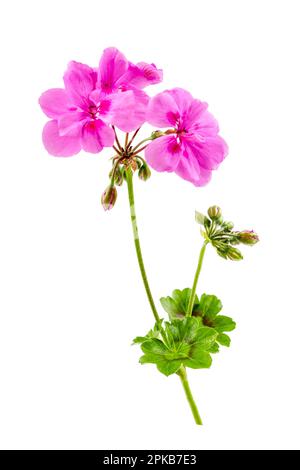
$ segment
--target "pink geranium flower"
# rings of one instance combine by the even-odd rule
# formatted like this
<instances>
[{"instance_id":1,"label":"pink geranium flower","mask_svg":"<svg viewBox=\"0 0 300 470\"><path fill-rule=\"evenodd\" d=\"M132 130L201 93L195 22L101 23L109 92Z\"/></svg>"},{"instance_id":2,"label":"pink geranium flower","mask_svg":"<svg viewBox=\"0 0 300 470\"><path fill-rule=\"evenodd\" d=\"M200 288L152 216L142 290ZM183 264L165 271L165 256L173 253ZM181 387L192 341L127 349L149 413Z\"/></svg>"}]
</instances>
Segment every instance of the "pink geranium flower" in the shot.
<instances>
[{"instance_id":1,"label":"pink geranium flower","mask_svg":"<svg viewBox=\"0 0 300 470\"><path fill-rule=\"evenodd\" d=\"M190 181L196 186L202 186L208 183L211 177L212 170L216 169L226 156L228 151L227 144L218 134L219 129L217 121L207 110L207 104L193 98L190 93L180 88L176 88L158 94L150 100L147 115L147 121L154 126L171 128L162 136L152 141L147 147L145 153L148 164L158 171L174 172L184 179Z\"/></svg>"},{"instance_id":2,"label":"pink geranium flower","mask_svg":"<svg viewBox=\"0 0 300 470\"><path fill-rule=\"evenodd\" d=\"M49 90L42 94L39 101L42 108L46 115L53 119L45 125L43 132L43 143L50 154L57 156L70 156L76 154L82 149L87 152L95 153L100 152L103 148L112 146L114 142L114 132L106 123L112 103L109 97L99 103L98 97L94 98L94 94L96 89L97 73L91 67L72 61L69 65L64 77L65 90L58 88Z\"/></svg>"},{"instance_id":3,"label":"pink geranium flower","mask_svg":"<svg viewBox=\"0 0 300 470\"><path fill-rule=\"evenodd\" d=\"M64 88L51 89L42 94L39 101L42 108L46 115L52 119L45 126L43 132L43 143L50 154L57 156L69 156L77 154L82 148L85 152L99 153L103 148L112 146L114 141L114 133L109 124L115 125L125 132L129 132L141 126L145 120L149 98L142 90L145 86L159 82L162 78L162 72L153 65L142 63L135 65L128 62L124 55L114 48L107 48L101 58L98 70L77 62L71 61L64 76Z\"/></svg>"}]
</instances>

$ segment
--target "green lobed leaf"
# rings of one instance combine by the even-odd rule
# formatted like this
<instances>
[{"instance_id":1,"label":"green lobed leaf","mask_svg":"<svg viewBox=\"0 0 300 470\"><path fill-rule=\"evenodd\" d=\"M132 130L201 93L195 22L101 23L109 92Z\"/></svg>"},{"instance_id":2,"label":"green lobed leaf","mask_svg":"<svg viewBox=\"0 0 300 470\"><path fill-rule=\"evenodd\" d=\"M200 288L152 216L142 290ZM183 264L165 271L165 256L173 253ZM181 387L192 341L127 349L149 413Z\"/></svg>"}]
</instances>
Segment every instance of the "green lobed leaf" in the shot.
<instances>
[{"instance_id":1,"label":"green lobed leaf","mask_svg":"<svg viewBox=\"0 0 300 470\"><path fill-rule=\"evenodd\" d=\"M189 367L195 369L205 368L209 368L211 366L212 360L212 359L208 351L204 351L202 347L199 343L196 343L190 347L189 356L188 358L184 360L183 364L185 367ZM214 340L215 342L215 337Z\"/></svg>"},{"instance_id":2,"label":"green lobed leaf","mask_svg":"<svg viewBox=\"0 0 300 470\"><path fill-rule=\"evenodd\" d=\"M209 352L214 354L219 352L220 348L219 349L219 345L216 341L209 349Z\"/></svg>"},{"instance_id":3,"label":"green lobed leaf","mask_svg":"<svg viewBox=\"0 0 300 470\"><path fill-rule=\"evenodd\" d=\"M214 295L208 295L204 293L201 297L199 305L199 309L201 313L201 316L206 318L207 320L211 320L215 319L215 318L222 309L222 302Z\"/></svg>"},{"instance_id":4,"label":"green lobed leaf","mask_svg":"<svg viewBox=\"0 0 300 470\"><path fill-rule=\"evenodd\" d=\"M149 339L147 336L141 337L143 336L139 336L133 339L133 344L141 344Z\"/></svg>"},{"instance_id":5,"label":"green lobed leaf","mask_svg":"<svg viewBox=\"0 0 300 470\"><path fill-rule=\"evenodd\" d=\"M191 288L186 288L182 290L176 289L172 292L172 296L164 297L160 299L161 304L164 309L169 315L170 320L178 318L182 318L186 315L188 308L189 301L191 293ZM199 311L199 300L197 296L195 298L193 310L193 315L196 316Z\"/></svg>"},{"instance_id":6,"label":"green lobed leaf","mask_svg":"<svg viewBox=\"0 0 300 470\"><path fill-rule=\"evenodd\" d=\"M204 327L199 319L195 317L187 317L182 320L177 319L166 323L164 330L166 335L166 343L159 339L155 338L150 338L141 343L141 348L144 354L140 359L140 364L153 363L157 365L158 370L167 376L177 372L181 365L195 369L204 368L210 368L212 361L210 354L211 349L216 349L215 344L219 333L213 329L208 327Z\"/></svg>"},{"instance_id":7,"label":"green lobed leaf","mask_svg":"<svg viewBox=\"0 0 300 470\"><path fill-rule=\"evenodd\" d=\"M133 344L141 344L146 341L152 338L159 338L160 333L159 332L161 326L163 321L163 319L160 319L160 321L155 323L154 328L149 331L146 336L139 336L135 338L134 337Z\"/></svg>"},{"instance_id":8,"label":"green lobed leaf","mask_svg":"<svg viewBox=\"0 0 300 470\"><path fill-rule=\"evenodd\" d=\"M231 342L230 337L222 333L231 331L235 329L236 325L232 318L222 315L218 315L222 308L222 303L216 296L212 295L203 294L200 300L200 309L201 311L203 324L212 328L219 333L217 340L217 342L223 346L229 347ZM215 344L212 348L211 352L217 352L217 348Z\"/></svg>"},{"instance_id":9,"label":"green lobed leaf","mask_svg":"<svg viewBox=\"0 0 300 470\"><path fill-rule=\"evenodd\" d=\"M222 309L222 301L216 296L203 293L200 299L196 296L195 299L192 316L198 319L199 323L202 327L212 328L219 333L229 332L235 329L236 325L232 318L225 316L219 314ZM171 326L166 326L166 331L170 330L170 334L174 340L174 338L179 335L178 329L175 325L174 320L181 320L185 318L187 312L191 291L188 287L182 290L176 289L172 292L172 296L161 298L161 303L163 307L168 314L171 321ZM211 352L218 352L219 348L218 344L217 343L211 346ZM228 340L225 339L225 346L228 346Z\"/></svg>"},{"instance_id":10,"label":"green lobed leaf","mask_svg":"<svg viewBox=\"0 0 300 470\"><path fill-rule=\"evenodd\" d=\"M229 336L223 333L220 333L217 338L218 343L219 343L224 346L229 347L231 342L231 340Z\"/></svg>"},{"instance_id":11,"label":"green lobed leaf","mask_svg":"<svg viewBox=\"0 0 300 470\"><path fill-rule=\"evenodd\" d=\"M213 324L213 328L220 333L223 333L224 331L229 332L235 329L236 325L232 318L226 316L220 315L219 315L214 319Z\"/></svg>"}]
</instances>

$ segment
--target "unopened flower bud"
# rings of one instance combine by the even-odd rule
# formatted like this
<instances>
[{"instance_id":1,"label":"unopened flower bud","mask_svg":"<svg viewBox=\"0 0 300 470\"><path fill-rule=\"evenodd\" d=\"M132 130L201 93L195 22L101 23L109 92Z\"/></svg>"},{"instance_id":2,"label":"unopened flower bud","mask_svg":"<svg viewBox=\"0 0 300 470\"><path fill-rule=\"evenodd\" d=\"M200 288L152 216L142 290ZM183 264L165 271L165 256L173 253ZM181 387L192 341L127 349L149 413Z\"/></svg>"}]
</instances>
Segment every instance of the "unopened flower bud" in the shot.
<instances>
[{"instance_id":1,"label":"unopened flower bud","mask_svg":"<svg viewBox=\"0 0 300 470\"><path fill-rule=\"evenodd\" d=\"M204 227L208 230L211 226L212 222L211 221L208 217L204 217Z\"/></svg>"},{"instance_id":2,"label":"unopened flower bud","mask_svg":"<svg viewBox=\"0 0 300 470\"><path fill-rule=\"evenodd\" d=\"M135 172L138 168L138 164L136 159L132 159L130 162L130 166L133 172Z\"/></svg>"},{"instance_id":3,"label":"unopened flower bud","mask_svg":"<svg viewBox=\"0 0 300 470\"><path fill-rule=\"evenodd\" d=\"M151 171L148 165L144 164L139 168L138 175L141 180L146 181L150 178L151 174Z\"/></svg>"},{"instance_id":4,"label":"unopened flower bud","mask_svg":"<svg viewBox=\"0 0 300 470\"><path fill-rule=\"evenodd\" d=\"M227 256L226 251L222 251L222 250L217 248L217 254L221 257L225 259L227 259Z\"/></svg>"},{"instance_id":5,"label":"unopened flower bud","mask_svg":"<svg viewBox=\"0 0 300 470\"><path fill-rule=\"evenodd\" d=\"M121 186L123 182L124 176L123 178L123 173L124 173L122 168L118 165L114 172L114 182L117 186ZM110 177L112 176L112 172L111 171Z\"/></svg>"},{"instance_id":6,"label":"unopened flower bud","mask_svg":"<svg viewBox=\"0 0 300 470\"><path fill-rule=\"evenodd\" d=\"M236 261L244 259L242 254L238 249L231 246L228 248L227 255L228 259Z\"/></svg>"},{"instance_id":7,"label":"unopened flower bud","mask_svg":"<svg viewBox=\"0 0 300 470\"><path fill-rule=\"evenodd\" d=\"M253 231L249 231L245 230L246 231L239 232L237 233L237 237L240 242L247 245L252 245L256 244L259 240L259 238L257 234Z\"/></svg>"},{"instance_id":8,"label":"unopened flower bud","mask_svg":"<svg viewBox=\"0 0 300 470\"><path fill-rule=\"evenodd\" d=\"M220 207L216 206L211 206L208 210L208 214L211 219L212 220L220 222L221 220L222 215L222 211L221 211Z\"/></svg>"},{"instance_id":9,"label":"unopened flower bud","mask_svg":"<svg viewBox=\"0 0 300 470\"><path fill-rule=\"evenodd\" d=\"M151 134L151 140L155 140L155 139L160 137L164 135L164 132L163 132L159 130L155 130L157 131L153 131Z\"/></svg>"},{"instance_id":10,"label":"unopened flower bud","mask_svg":"<svg viewBox=\"0 0 300 470\"><path fill-rule=\"evenodd\" d=\"M110 210L112 209L115 204L117 197L117 191L115 187L110 185L111 186L108 186L104 192L101 197L101 203L105 211Z\"/></svg>"},{"instance_id":11,"label":"unopened flower bud","mask_svg":"<svg viewBox=\"0 0 300 470\"><path fill-rule=\"evenodd\" d=\"M229 231L233 229L234 225L233 222L227 221L229 222L224 221L226 222L223 222L222 226L225 230Z\"/></svg>"}]
</instances>

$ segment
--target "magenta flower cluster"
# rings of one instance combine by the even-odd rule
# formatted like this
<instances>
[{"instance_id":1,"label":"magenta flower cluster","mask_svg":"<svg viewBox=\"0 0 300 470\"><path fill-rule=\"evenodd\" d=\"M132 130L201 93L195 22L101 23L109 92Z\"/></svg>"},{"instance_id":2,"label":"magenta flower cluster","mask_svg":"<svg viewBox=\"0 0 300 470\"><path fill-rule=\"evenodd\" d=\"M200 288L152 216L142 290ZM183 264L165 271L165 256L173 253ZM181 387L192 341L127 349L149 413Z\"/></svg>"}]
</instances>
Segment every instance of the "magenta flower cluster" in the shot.
<instances>
[{"instance_id":1,"label":"magenta flower cluster","mask_svg":"<svg viewBox=\"0 0 300 470\"><path fill-rule=\"evenodd\" d=\"M216 170L227 154L227 145L220 135L217 120L207 111L207 104L196 99L188 92L180 88L164 91L151 98L143 91L146 86L161 83L164 73L154 65L143 62L134 64L127 60L123 54L115 48L109 48L104 50L97 69L74 61L70 62L64 76L64 88L56 88L48 90L41 95L39 102L43 111L51 120L47 122L43 130L43 144L51 155L65 157L74 155L83 150L90 153L99 153L105 147L113 147L115 138L113 126L127 133L137 130L146 122L162 130L156 134L157 138L150 141L145 150L145 156L148 163L152 168L160 172L173 172L196 186L203 186L210 180L212 171Z\"/></svg>"}]
</instances>

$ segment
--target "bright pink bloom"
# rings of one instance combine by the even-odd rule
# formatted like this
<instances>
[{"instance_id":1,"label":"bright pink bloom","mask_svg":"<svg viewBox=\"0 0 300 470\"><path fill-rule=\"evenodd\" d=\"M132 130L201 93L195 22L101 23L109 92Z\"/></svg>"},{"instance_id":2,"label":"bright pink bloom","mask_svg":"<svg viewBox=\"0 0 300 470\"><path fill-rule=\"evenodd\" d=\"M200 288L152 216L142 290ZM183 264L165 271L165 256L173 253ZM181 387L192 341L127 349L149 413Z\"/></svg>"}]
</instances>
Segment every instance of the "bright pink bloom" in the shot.
<instances>
[{"instance_id":1,"label":"bright pink bloom","mask_svg":"<svg viewBox=\"0 0 300 470\"><path fill-rule=\"evenodd\" d=\"M113 124L125 132L129 132L141 126L145 121L149 97L141 89L148 85L158 83L162 78L162 72L153 65L142 63L135 65L128 62L124 55L114 48L110 48L103 51L98 70L93 69L86 65L74 61L70 63L64 77L65 89L59 88L49 90L42 94L39 101L44 113L53 120L45 125L43 132L43 143L50 154L57 156L69 156L77 154L82 148L85 152L99 153L103 148L112 146L114 141L114 132L107 124Z\"/></svg>"},{"instance_id":2,"label":"bright pink bloom","mask_svg":"<svg viewBox=\"0 0 300 470\"><path fill-rule=\"evenodd\" d=\"M99 65L97 86L101 91L109 94L118 91L142 89L149 85L160 83L163 77L163 73L162 70L157 69L155 65L142 62L135 65L128 61L122 53L118 49L110 47L104 50Z\"/></svg>"},{"instance_id":3,"label":"bright pink bloom","mask_svg":"<svg viewBox=\"0 0 300 470\"><path fill-rule=\"evenodd\" d=\"M202 186L208 183L211 177L212 170L216 169L226 156L228 151L227 144L218 134L219 129L217 121L207 110L207 104L193 98L190 93L180 88L176 88L158 94L150 100L147 115L147 121L154 126L171 128L168 134L152 141L147 147L145 153L148 164L158 171L174 172L184 179L190 181L196 186Z\"/></svg>"},{"instance_id":4,"label":"bright pink bloom","mask_svg":"<svg viewBox=\"0 0 300 470\"><path fill-rule=\"evenodd\" d=\"M114 103L113 124L125 132L129 132L134 130L141 126L146 120L146 113L149 97L141 89L147 86L158 83L162 81L162 71L157 69L155 65L142 62L135 65L129 62L121 52L115 48L106 48L103 53L99 64L97 82L99 97L114 94Z\"/></svg>"},{"instance_id":5,"label":"bright pink bloom","mask_svg":"<svg viewBox=\"0 0 300 470\"><path fill-rule=\"evenodd\" d=\"M91 67L72 61L69 65L64 77L65 89L51 89L42 94L39 101L42 108L46 115L53 119L45 125L43 132L43 143L50 154L57 156L69 156L77 154L82 149L87 152L94 153L100 152L103 148L112 146L114 142L114 131L104 122L111 116L112 100L108 97L100 102L92 96L96 88L97 74Z\"/></svg>"}]
</instances>

